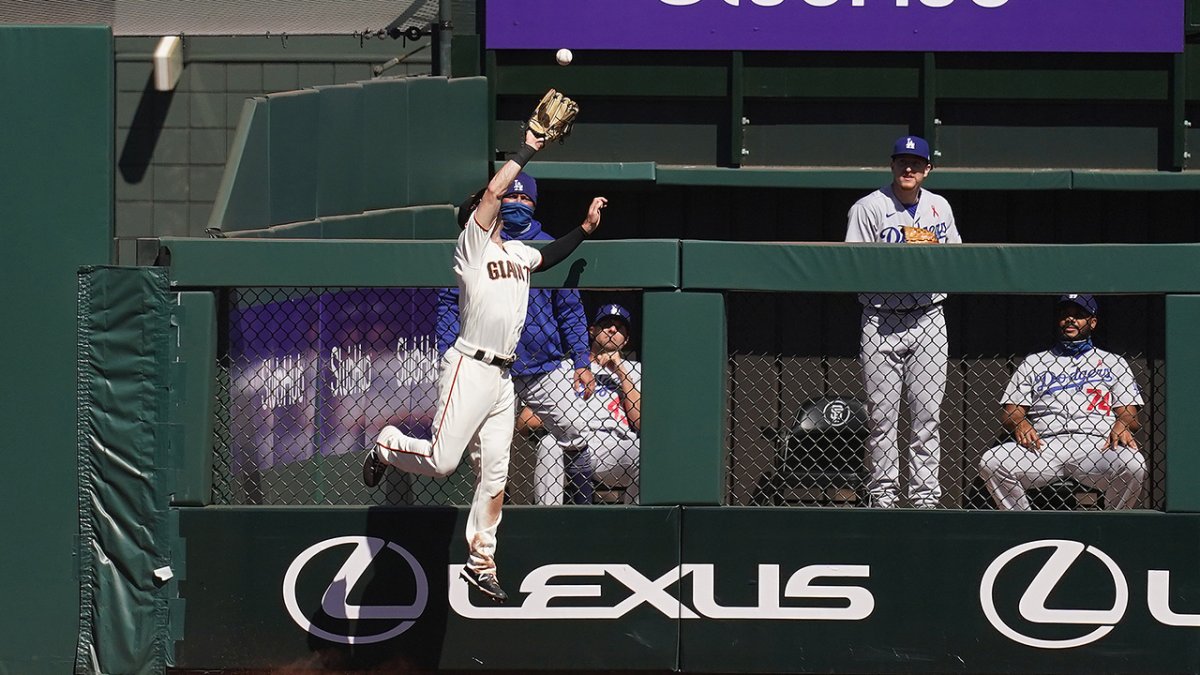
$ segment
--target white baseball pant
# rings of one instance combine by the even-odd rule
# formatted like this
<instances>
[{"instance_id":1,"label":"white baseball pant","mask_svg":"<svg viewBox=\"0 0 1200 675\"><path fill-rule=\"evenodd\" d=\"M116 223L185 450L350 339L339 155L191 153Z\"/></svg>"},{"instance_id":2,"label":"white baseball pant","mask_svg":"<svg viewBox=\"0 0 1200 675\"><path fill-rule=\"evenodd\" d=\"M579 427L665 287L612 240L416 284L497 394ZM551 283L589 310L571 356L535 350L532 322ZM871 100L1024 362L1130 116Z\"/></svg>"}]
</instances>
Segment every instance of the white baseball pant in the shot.
<instances>
[{"instance_id":1,"label":"white baseball pant","mask_svg":"<svg viewBox=\"0 0 1200 675\"><path fill-rule=\"evenodd\" d=\"M576 394L573 388L573 377L574 369L568 363L544 374L513 377L514 387L517 397L535 413L552 436L558 439L563 448L581 450L587 447L578 424L578 416L571 406Z\"/></svg>"},{"instance_id":2,"label":"white baseball pant","mask_svg":"<svg viewBox=\"0 0 1200 675\"><path fill-rule=\"evenodd\" d=\"M1103 491L1106 509L1128 509L1138 507L1147 472L1145 459L1139 451L1124 446L1103 450L1107 438L1082 434L1060 434L1042 438L1043 446L1039 451L1030 450L1013 441L988 449L981 458L980 472L999 508L1005 510L1030 510L1030 505L1026 490L1043 487L1063 477L1069 477L1085 485Z\"/></svg>"},{"instance_id":3,"label":"white baseball pant","mask_svg":"<svg viewBox=\"0 0 1200 675\"><path fill-rule=\"evenodd\" d=\"M384 462L402 471L436 477L445 477L455 472L467 448L469 462L476 475L475 490L470 509L466 530L469 553L468 566L480 573L495 574L496 533L500 521L514 431L515 399L513 385L508 370L467 357L455 349L449 349L443 359L438 384L438 400L431 429L432 441L407 436L394 426L385 427L377 439L378 454Z\"/></svg>"},{"instance_id":4,"label":"white baseball pant","mask_svg":"<svg viewBox=\"0 0 1200 675\"><path fill-rule=\"evenodd\" d=\"M896 507L899 491L900 455L897 440L897 425L902 394L906 397L911 420L911 437L908 445L909 467L908 497L913 507L937 508L941 493L939 478L940 446L940 409L945 392L948 349L944 311L940 305L904 312L863 309L860 358L868 401L870 428L867 440L867 463L870 474L867 486L872 505L887 508Z\"/></svg>"},{"instance_id":5,"label":"white baseball pant","mask_svg":"<svg viewBox=\"0 0 1200 675\"><path fill-rule=\"evenodd\" d=\"M640 447L639 440L601 431L584 433L595 480L607 486L624 488L626 494L634 503L638 503ZM539 442L534 476L535 502L544 505L562 505L564 500L565 469L563 447L554 437L548 435Z\"/></svg>"}]
</instances>

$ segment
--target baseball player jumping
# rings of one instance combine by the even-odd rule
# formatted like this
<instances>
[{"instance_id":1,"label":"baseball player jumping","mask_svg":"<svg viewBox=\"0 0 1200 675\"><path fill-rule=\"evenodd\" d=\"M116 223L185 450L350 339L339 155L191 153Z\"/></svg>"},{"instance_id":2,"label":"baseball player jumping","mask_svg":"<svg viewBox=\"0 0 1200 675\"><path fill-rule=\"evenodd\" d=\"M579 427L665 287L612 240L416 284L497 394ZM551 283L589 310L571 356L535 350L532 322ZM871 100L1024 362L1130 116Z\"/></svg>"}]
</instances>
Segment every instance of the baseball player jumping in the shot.
<instances>
[{"instance_id":1,"label":"baseball player jumping","mask_svg":"<svg viewBox=\"0 0 1200 675\"><path fill-rule=\"evenodd\" d=\"M869 413L869 435L866 442L870 476L867 488L872 507L895 508L898 497L899 465L897 426L902 392L906 394L911 418L909 499L916 508L936 508L940 498L939 470L940 452L939 421L946 380L948 353L945 318L941 304L947 296L943 293L888 294L872 293L858 296L862 305L860 355ZM906 135L895 142L891 161L892 183L858 200L849 211L846 241L899 244L962 243L949 202L921 186L933 167L928 143L922 138Z\"/></svg>"},{"instance_id":2,"label":"baseball player jumping","mask_svg":"<svg viewBox=\"0 0 1200 675\"><path fill-rule=\"evenodd\" d=\"M524 327L515 350L516 360L510 371L518 401L528 407L568 454L578 458L586 451L586 442L581 433L583 428L570 403L578 397L589 398L595 390L595 375L590 367L587 318L578 289L531 289ZM506 190L500 210L502 240L553 240L534 216L538 200L537 181L522 171ZM458 288L440 290L438 298L437 333L439 353L443 354L450 350L460 334L461 324ZM563 358L570 358L571 377L563 378L559 372Z\"/></svg>"},{"instance_id":3,"label":"baseball player jumping","mask_svg":"<svg viewBox=\"0 0 1200 675\"><path fill-rule=\"evenodd\" d=\"M431 440L411 438L392 425L386 426L365 456L362 479L370 487L378 484L389 465L410 473L444 478L454 472L466 450L477 479L466 528L469 557L460 577L498 603L508 598L499 583L495 561L496 537L506 485L515 417L515 394L510 372L527 311L531 273L551 268L572 253L582 240L598 228L606 198L594 198L580 227L546 245L540 252L517 240L503 241L499 216L503 197L521 169L547 141L563 136L578 109L573 102L551 91L536 110L521 150L499 170L486 186L460 207L460 222L465 226L455 247L454 266L460 292L461 333L453 348L443 356ZM565 122L556 121L562 110L570 111ZM559 112L544 112L548 100Z\"/></svg>"},{"instance_id":4,"label":"baseball player jumping","mask_svg":"<svg viewBox=\"0 0 1200 675\"><path fill-rule=\"evenodd\" d=\"M1092 334L1097 324L1098 303L1092 295L1072 294L1059 297L1056 316L1058 342L1049 350L1028 355L1013 374L1002 399L1002 423L1015 439L988 450L981 460L980 471L998 507L1005 510L1030 510L1026 490L1041 487L1066 476L1103 492L1106 509L1125 509L1137 507L1148 469L1132 433L1139 429L1138 408L1144 402L1126 359L1093 346Z\"/></svg>"}]
</instances>

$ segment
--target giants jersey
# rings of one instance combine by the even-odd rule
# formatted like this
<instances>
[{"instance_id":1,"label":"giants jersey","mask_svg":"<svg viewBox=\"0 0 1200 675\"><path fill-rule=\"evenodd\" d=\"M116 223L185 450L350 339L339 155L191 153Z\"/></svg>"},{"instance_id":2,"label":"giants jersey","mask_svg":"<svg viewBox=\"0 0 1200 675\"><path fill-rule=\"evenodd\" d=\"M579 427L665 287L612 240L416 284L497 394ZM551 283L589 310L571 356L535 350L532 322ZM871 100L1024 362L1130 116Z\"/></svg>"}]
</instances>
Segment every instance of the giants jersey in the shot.
<instances>
[{"instance_id":1,"label":"giants jersey","mask_svg":"<svg viewBox=\"0 0 1200 675\"><path fill-rule=\"evenodd\" d=\"M903 227L918 227L932 232L940 243L962 243L950 205L943 197L924 189L920 190L915 215L910 215L907 209L894 195L892 186L888 185L858 200L849 210L846 242L881 243L905 243ZM872 293L858 295L862 305L883 309L914 309L942 302L947 295L942 293L891 294Z\"/></svg>"},{"instance_id":2,"label":"giants jersey","mask_svg":"<svg viewBox=\"0 0 1200 675\"><path fill-rule=\"evenodd\" d=\"M601 431L611 433L627 439L636 439L637 435L630 426L620 399L620 381L616 375L599 364L592 363L591 368L596 380L595 392L589 399L585 399L577 392L572 401L570 414L577 421L580 427L592 431ZM640 392L640 362L625 359L624 363L627 369L629 381ZM564 361L562 368L565 377L570 377L574 367L570 361Z\"/></svg>"},{"instance_id":3,"label":"giants jersey","mask_svg":"<svg viewBox=\"0 0 1200 675\"><path fill-rule=\"evenodd\" d=\"M530 273L542 263L540 251L512 239L501 246L492 241L490 232L478 226L473 213L457 242L454 257L454 270L458 278L461 324L460 339L471 347L490 351L501 357L513 355L525 321L529 299Z\"/></svg>"},{"instance_id":4,"label":"giants jersey","mask_svg":"<svg viewBox=\"0 0 1200 675\"><path fill-rule=\"evenodd\" d=\"M1027 417L1040 436L1068 433L1079 433L1107 437L1114 421L1112 408L1130 405L1142 406L1143 400L1128 363L1123 357L1094 348L1076 357L1045 351L1027 356L1014 373L1000 403L1027 406Z\"/></svg>"}]
</instances>

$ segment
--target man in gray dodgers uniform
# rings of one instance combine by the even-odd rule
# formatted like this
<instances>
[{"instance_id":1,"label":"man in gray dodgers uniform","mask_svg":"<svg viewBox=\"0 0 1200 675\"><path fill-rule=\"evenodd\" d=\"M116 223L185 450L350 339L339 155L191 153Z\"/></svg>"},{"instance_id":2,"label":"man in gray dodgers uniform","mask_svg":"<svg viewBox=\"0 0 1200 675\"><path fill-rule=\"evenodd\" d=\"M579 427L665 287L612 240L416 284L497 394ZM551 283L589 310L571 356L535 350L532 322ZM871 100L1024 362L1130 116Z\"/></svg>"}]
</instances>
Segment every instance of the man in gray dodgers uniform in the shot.
<instances>
[{"instance_id":1,"label":"man in gray dodgers uniform","mask_svg":"<svg viewBox=\"0 0 1200 675\"><path fill-rule=\"evenodd\" d=\"M632 314L620 304L606 304L600 308L589 328L591 366L596 382L595 394L591 397L575 396L570 409L579 424L587 429L583 434L587 449L583 456L598 481L604 486L622 488L626 498L637 504L639 494L640 428L640 400L641 364L624 356L628 344ZM535 471L535 497L538 504L562 504L564 499L564 480L567 472L564 463L564 448L552 433L539 443ZM567 380L574 363L565 360L559 370L559 378ZM576 463L580 456L571 454L565 458Z\"/></svg>"},{"instance_id":2,"label":"man in gray dodgers uniform","mask_svg":"<svg viewBox=\"0 0 1200 675\"><path fill-rule=\"evenodd\" d=\"M1015 439L988 450L981 460L980 471L998 507L1005 510L1030 510L1026 489L1043 487L1064 476L1103 492L1106 509L1125 509L1137 507L1146 475L1146 463L1132 434L1139 429L1138 408L1144 402L1126 359L1093 346L1091 337L1097 323L1098 304L1092 295L1072 294L1059 298L1056 317L1058 342L1049 350L1027 356L1014 373L1003 396L1002 423Z\"/></svg>"},{"instance_id":3,"label":"man in gray dodgers uniform","mask_svg":"<svg viewBox=\"0 0 1200 675\"><path fill-rule=\"evenodd\" d=\"M371 488L379 483L389 465L410 473L443 478L455 472L465 451L476 474L476 484L466 527L469 557L460 577L498 603L508 599L498 581L495 553L513 438L516 400L510 369L516 357L514 353L525 322L532 273L546 270L565 259L598 226L607 200L599 196L592 201L582 225L539 250L518 241L501 238L500 206L506 191L526 163L543 147L544 139L527 130L524 147L497 172L488 185L460 207L460 222L464 227L454 251L454 267L460 291L461 332L455 344L442 358L431 440L409 437L392 425L385 426L364 458L363 481Z\"/></svg>"},{"instance_id":4,"label":"man in gray dodgers uniform","mask_svg":"<svg viewBox=\"0 0 1200 675\"><path fill-rule=\"evenodd\" d=\"M897 506L900 464L896 432L902 391L906 393L911 418L909 500L914 507L936 508L941 494L938 474L940 455L939 418L946 380L948 350L942 293L869 293L858 296L862 306L860 353L869 413L869 435L866 442L870 476L867 487L871 506L890 508ZM929 144L920 137L906 136L895 141L891 163L892 183L862 198L851 207L848 216L846 242L909 244L962 243L949 203L940 196L921 187L932 168Z\"/></svg>"}]
</instances>

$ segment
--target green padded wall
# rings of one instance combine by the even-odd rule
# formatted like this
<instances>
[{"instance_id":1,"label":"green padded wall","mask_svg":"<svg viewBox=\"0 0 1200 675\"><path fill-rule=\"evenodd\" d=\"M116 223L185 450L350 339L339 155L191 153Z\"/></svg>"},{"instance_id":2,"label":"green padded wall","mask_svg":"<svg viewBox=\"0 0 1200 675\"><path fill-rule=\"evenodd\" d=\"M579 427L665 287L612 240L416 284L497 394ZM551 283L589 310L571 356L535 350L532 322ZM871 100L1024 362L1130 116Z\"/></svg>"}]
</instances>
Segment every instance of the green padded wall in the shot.
<instances>
[{"instance_id":1,"label":"green padded wall","mask_svg":"<svg viewBox=\"0 0 1200 675\"><path fill-rule=\"evenodd\" d=\"M726 455L726 392L727 326L724 297L719 293L685 293L656 291L644 293L643 362L654 366L646 368L643 380L642 452L640 469L641 503L647 505L720 505L724 502Z\"/></svg>"},{"instance_id":2,"label":"green padded wall","mask_svg":"<svg viewBox=\"0 0 1200 675\"><path fill-rule=\"evenodd\" d=\"M5 503L20 511L4 519L1 529L5 554L0 555L0 586L5 618L0 635L0 673L69 673L73 665L79 618L79 592L76 567L77 485L75 478L75 319L76 271L80 266L109 262L112 232L114 151L113 40L105 26L34 27L0 26L0 196L5 215L0 220L0 285L5 291L5 330L0 331L4 402L0 409L0 425L4 430L0 465Z\"/></svg>"},{"instance_id":3,"label":"green padded wall","mask_svg":"<svg viewBox=\"0 0 1200 675\"><path fill-rule=\"evenodd\" d=\"M1200 416L1194 415L1195 406L1191 399L1200 396L1194 386L1195 374L1200 371L1200 356L1195 348L1195 339L1200 327L1200 295L1168 295L1167 300L1166 363L1167 369L1167 444L1168 450L1167 485L1167 509L1173 512L1200 512L1200 483L1195 479L1200 473L1200 458L1194 450L1197 434L1200 430Z\"/></svg>"},{"instance_id":4,"label":"green padded wall","mask_svg":"<svg viewBox=\"0 0 1200 675\"><path fill-rule=\"evenodd\" d=\"M363 157L365 148L363 132L364 122L362 87L358 85L317 87L319 135L317 142L317 166L318 184L316 209L319 216L355 213L365 210L365 194L363 176Z\"/></svg>"},{"instance_id":5,"label":"green padded wall","mask_svg":"<svg viewBox=\"0 0 1200 675\"><path fill-rule=\"evenodd\" d=\"M260 237L330 237L316 220L360 216L412 206L453 206L486 182L488 173L486 82L483 78L448 79L436 77L371 81L286 92L246 100L209 221L210 228ZM404 238L454 237L441 213L420 215ZM297 223L312 224L287 232L257 232L266 228ZM331 236L346 237L335 230Z\"/></svg>"},{"instance_id":6,"label":"green padded wall","mask_svg":"<svg viewBox=\"0 0 1200 675\"><path fill-rule=\"evenodd\" d=\"M382 80L363 83L364 115L364 143L370 150L363 158L367 209L382 209L411 203L409 188L409 163L410 151L407 140L409 121L407 79Z\"/></svg>"},{"instance_id":7,"label":"green padded wall","mask_svg":"<svg viewBox=\"0 0 1200 675\"><path fill-rule=\"evenodd\" d=\"M318 95L314 89L268 95L269 140L268 148L270 203L270 225L315 219L318 181L318 149L320 134Z\"/></svg>"}]
</instances>

